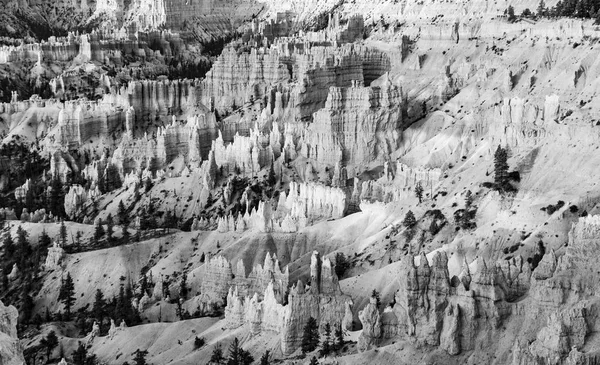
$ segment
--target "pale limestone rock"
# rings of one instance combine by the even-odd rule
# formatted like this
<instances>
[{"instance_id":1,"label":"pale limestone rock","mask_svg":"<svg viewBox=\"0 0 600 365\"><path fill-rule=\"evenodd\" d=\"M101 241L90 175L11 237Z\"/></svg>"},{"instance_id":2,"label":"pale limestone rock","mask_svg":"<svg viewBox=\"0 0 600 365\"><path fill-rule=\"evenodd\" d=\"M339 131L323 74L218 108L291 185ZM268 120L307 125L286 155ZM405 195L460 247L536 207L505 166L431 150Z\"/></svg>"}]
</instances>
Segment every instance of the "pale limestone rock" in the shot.
<instances>
[{"instance_id":1,"label":"pale limestone rock","mask_svg":"<svg viewBox=\"0 0 600 365\"><path fill-rule=\"evenodd\" d=\"M27 179L25 183L21 186L15 188L14 194L16 199L22 202L24 201L27 195L27 194L31 187L31 183L30 179Z\"/></svg>"},{"instance_id":2,"label":"pale limestone rock","mask_svg":"<svg viewBox=\"0 0 600 365\"><path fill-rule=\"evenodd\" d=\"M11 281L16 279L19 273L19 270L16 263L15 263L12 268L11 272L7 275L8 279L11 280Z\"/></svg>"},{"instance_id":3,"label":"pale limestone rock","mask_svg":"<svg viewBox=\"0 0 600 365\"><path fill-rule=\"evenodd\" d=\"M364 87L360 85L354 85L348 88L331 86L325 106L315 113L313 122L308 129L304 141L308 147L304 156L315 160L323 164L334 166L341 161L359 165L363 165L373 161L379 161L383 163L384 158L399 146L399 136L394 132L402 123L401 113L400 90L390 85L384 89L377 87Z\"/></svg>"},{"instance_id":4,"label":"pale limestone rock","mask_svg":"<svg viewBox=\"0 0 600 365\"><path fill-rule=\"evenodd\" d=\"M282 305L282 296L276 293L284 291L287 286L277 285L276 280L270 281L265 290L262 302L258 293L250 290L245 298L241 295L242 286L236 284L234 288L229 288L226 312L226 322L229 328L236 328L247 324L253 334L262 331L271 331L280 334L282 351L287 354L294 352L300 345L303 327L311 316L316 319L321 329L327 322L333 326L342 325L348 321L348 315L351 322L351 299L340 292L334 272L326 273L331 269L331 265L320 261L318 254L314 254L310 272L325 271L324 275L316 274L317 281L312 281L312 288L306 293L304 289L304 284L300 282L290 290L287 306ZM267 256L264 267L258 267L253 270L258 275L263 270L269 271L274 267L277 274L277 263L276 258ZM328 293L321 292L319 288L325 288ZM287 269L284 278L288 276ZM252 273L249 278L253 277Z\"/></svg>"},{"instance_id":5,"label":"pale limestone rock","mask_svg":"<svg viewBox=\"0 0 600 365\"><path fill-rule=\"evenodd\" d=\"M55 240L52 247L48 248L48 252L44 266L45 270L52 270L60 268L60 264L65 254L64 250Z\"/></svg>"},{"instance_id":6,"label":"pale limestone rock","mask_svg":"<svg viewBox=\"0 0 600 365\"><path fill-rule=\"evenodd\" d=\"M79 185L71 185L64 199L64 204L65 212L68 216L72 218L76 216L81 210L86 203L91 199L90 195L86 189Z\"/></svg>"},{"instance_id":7,"label":"pale limestone rock","mask_svg":"<svg viewBox=\"0 0 600 365\"><path fill-rule=\"evenodd\" d=\"M453 304L451 304L446 307L445 316L443 323L443 328L440 335L440 346L444 349L451 355L456 355L460 353L460 340L459 338L460 334L459 330L460 320L459 322L460 314L460 306Z\"/></svg>"},{"instance_id":8,"label":"pale limestone rock","mask_svg":"<svg viewBox=\"0 0 600 365\"><path fill-rule=\"evenodd\" d=\"M23 351L17 335L17 325L18 313L15 307L11 306L5 306L0 300L0 363L8 365L25 365L25 360L23 356Z\"/></svg>"},{"instance_id":9,"label":"pale limestone rock","mask_svg":"<svg viewBox=\"0 0 600 365\"><path fill-rule=\"evenodd\" d=\"M387 306L381 314L382 337L387 339L395 337L399 335L398 331L399 329L399 325L398 318L395 313L392 307Z\"/></svg>"},{"instance_id":10,"label":"pale limestone rock","mask_svg":"<svg viewBox=\"0 0 600 365\"><path fill-rule=\"evenodd\" d=\"M110 329L109 327L108 335L109 339L113 339L113 338L117 331L117 328L113 319L111 317Z\"/></svg>"},{"instance_id":11,"label":"pale limestone rock","mask_svg":"<svg viewBox=\"0 0 600 365\"><path fill-rule=\"evenodd\" d=\"M92 327L92 329L87 335L84 340L85 340L85 346L88 348L92 346L95 339L100 333L100 329L98 324L95 320Z\"/></svg>"},{"instance_id":12,"label":"pale limestone rock","mask_svg":"<svg viewBox=\"0 0 600 365\"><path fill-rule=\"evenodd\" d=\"M376 298L370 297L370 303L361 311L360 311L358 316L363 326L363 330L362 330L358 340L358 347L359 351L367 351L378 344L382 335L382 325Z\"/></svg>"}]
</instances>

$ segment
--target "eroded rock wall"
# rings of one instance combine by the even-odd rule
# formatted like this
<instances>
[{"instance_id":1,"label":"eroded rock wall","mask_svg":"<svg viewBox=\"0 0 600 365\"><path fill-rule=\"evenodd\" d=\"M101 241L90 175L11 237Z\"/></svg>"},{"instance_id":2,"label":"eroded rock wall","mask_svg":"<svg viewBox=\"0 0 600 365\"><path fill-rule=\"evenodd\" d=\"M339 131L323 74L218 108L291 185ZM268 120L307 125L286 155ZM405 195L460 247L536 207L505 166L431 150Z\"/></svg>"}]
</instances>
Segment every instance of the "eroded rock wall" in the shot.
<instances>
[{"instance_id":1,"label":"eroded rock wall","mask_svg":"<svg viewBox=\"0 0 600 365\"><path fill-rule=\"evenodd\" d=\"M334 269L330 261L326 258L322 260L317 252L314 252L311 258L311 286L306 289L304 284L300 281L290 289L286 306L276 299L273 293L273 283L269 284L265 292L263 301L259 301L257 295L242 298L237 288L230 288L228 296L226 312L226 321L229 328L236 328L242 326L249 326L252 332L269 331L279 333L281 340L281 349L284 354L290 354L297 350L300 346L303 330L310 317L315 318L321 330L327 322L334 328L338 326L348 326L348 309L352 302L349 296L343 295L340 289Z\"/></svg>"},{"instance_id":2,"label":"eroded rock wall","mask_svg":"<svg viewBox=\"0 0 600 365\"><path fill-rule=\"evenodd\" d=\"M12 306L6 306L0 301L0 363L8 365L21 365L25 364L25 358L24 360L22 349L17 336L17 324L18 314L16 308Z\"/></svg>"}]
</instances>

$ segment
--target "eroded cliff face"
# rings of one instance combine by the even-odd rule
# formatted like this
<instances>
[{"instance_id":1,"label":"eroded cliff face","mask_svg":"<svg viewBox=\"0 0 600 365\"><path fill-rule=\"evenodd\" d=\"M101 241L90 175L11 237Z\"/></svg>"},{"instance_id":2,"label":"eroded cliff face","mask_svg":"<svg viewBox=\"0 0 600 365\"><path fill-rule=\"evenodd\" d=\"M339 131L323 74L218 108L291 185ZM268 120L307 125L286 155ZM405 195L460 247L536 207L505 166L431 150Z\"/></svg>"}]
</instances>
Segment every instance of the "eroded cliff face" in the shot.
<instances>
[{"instance_id":1,"label":"eroded cliff face","mask_svg":"<svg viewBox=\"0 0 600 365\"><path fill-rule=\"evenodd\" d=\"M222 302L230 292L230 288L235 286L238 293L242 297L257 295L257 299L261 298L269 286L270 294L280 302L286 294L289 283L289 271L287 267L282 270L276 255L271 256L268 252L262 265L257 265L247 274L243 261L238 261L234 268L224 256L209 257L204 265L192 271L188 276L190 286L197 289L201 294L212 302ZM161 288L155 288L155 297L162 298Z\"/></svg>"},{"instance_id":2,"label":"eroded cliff face","mask_svg":"<svg viewBox=\"0 0 600 365\"><path fill-rule=\"evenodd\" d=\"M18 315L17 310L12 306L6 306L0 301L0 363L8 365L21 365L25 364L25 360L23 356L23 352L17 336L17 328L16 330Z\"/></svg>"},{"instance_id":3,"label":"eroded cliff face","mask_svg":"<svg viewBox=\"0 0 600 365\"><path fill-rule=\"evenodd\" d=\"M449 278L447 256L443 251L435 252L430 260L422 253L417 266L411 258L403 262L402 269L398 276L400 283L393 307L382 311L372 301L358 314L363 326L358 348L363 351L377 346L388 339L412 338L418 346L431 346L443 349L451 356L460 356L470 363L483 354L495 353L499 361L508 361L514 365L592 363L596 361L597 344L590 335L595 329L598 312L598 301L595 297L597 278L594 269L600 220L597 215L581 218L570 230L568 245L557 255L554 250L548 251L532 274L529 263L518 257L511 260L501 260L494 264L480 259L470 265L464 264L460 275ZM502 348L504 343L489 341L510 330L517 330L511 348Z\"/></svg>"},{"instance_id":4,"label":"eroded cliff face","mask_svg":"<svg viewBox=\"0 0 600 365\"><path fill-rule=\"evenodd\" d=\"M314 252L311 258L311 284L307 289L301 281L291 287L287 296L287 303L277 299L273 291L274 283L269 283L264 294L263 300L259 301L258 293L250 293L246 297L242 296L237 286L229 289L225 314L228 328L236 328L243 326L249 327L251 332L256 334L262 331L267 331L278 333L281 341L281 351L285 354L294 353L300 346L304 327L310 317L316 319L321 331L327 322L334 328L342 325L345 329L352 325L352 316L349 307L352 303L350 297L342 294L337 277L328 258L321 260L319 253Z\"/></svg>"},{"instance_id":5,"label":"eroded cliff face","mask_svg":"<svg viewBox=\"0 0 600 365\"><path fill-rule=\"evenodd\" d=\"M545 264L539 267L541 272L532 279L530 293L534 309L526 312L528 327L537 328L537 333L528 337L523 336L515 341L512 364L532 364L536 363L553 364L594 363L597 359L598 346L590 334L597 330L598 302L595 295L598 280L595 266L597 251L597 242L600 232L600 221L598 216L587 216L579 219L570 229L568 245L557 259L554 253L548 257ZM532 341L527 345L527 340Z\"/></svg>"},{"instance_id":6,"label":"eroded cliff face","mask_svg":"<svg viewBox=\"0 0 600 365\"><path fill-rule=\"evenodd\" d=\"M300 142L301 155L325 165L334 166L338 164L349 167L353 165L364 166L374 162L382 163L399 144L399 132L402 128L401 112L402 108L400 90L387 82L380 87L363 87L357 79L349 88L335 87L330 88L325 107L316 112L313 117L314 121L307 129Z\"/></svg>"}]
</instances>

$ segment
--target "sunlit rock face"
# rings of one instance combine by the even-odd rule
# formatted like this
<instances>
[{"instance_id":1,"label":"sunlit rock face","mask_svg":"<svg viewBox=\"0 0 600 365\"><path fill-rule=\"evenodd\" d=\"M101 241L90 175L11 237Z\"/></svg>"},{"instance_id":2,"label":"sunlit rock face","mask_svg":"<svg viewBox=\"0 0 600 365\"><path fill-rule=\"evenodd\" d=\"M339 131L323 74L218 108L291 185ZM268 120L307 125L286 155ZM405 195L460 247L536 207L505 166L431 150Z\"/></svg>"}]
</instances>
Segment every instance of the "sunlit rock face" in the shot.
<instances>
[{"instance_id":1,"label":"sunlit rock face","mask_svg":"<svg viewBox=\"0 0 600 365\"><path fill-rule=\"evenodd\" d=\"M493 263L480 259L471 265L464 264L459 275L450 278L448 272L448 261L445 252L435 252L429 259L422 253L416 265L412 257L404 260L398 278L401 287L396 294L395 305L382 311L376 307L374 299L358 314L363 326L359 341L359 351L365 351L388 339L401 338L411 338L421 345L435 346L444 350L450 355L458 355L476 349L483 333L499 333L503 328L517 324L523 329L515 338L510 362L515 365L538 364L569 364L576 360L587 364L595 355L581 351L591 344L588 335L595 330L595 322L590 320L598 315L598 301L593 294L597 285L596 271L592 270L600 224L597 216L582 217L573 225L569 235L569 243L563 255L558 260L554 250L547 251L533 273L529 263L518 257Z\"/></svg>"},{"instance_id":2,"label":"sunlit rock face","mask_svg":"<svg viewBox=\"0 0 600 365\"><path fill-rule=\"evenodd\" d=\"M17 324L18 314L16 309L12 306L6 306L0 301L0 360L2 364L13 365L21 365L25 364L25 358L24 360L22 349L17 336Z\"/></svg>"},{"instance_id":3,"label":"sunlit rock face","mask_svg":"<svg viewBox=\"0 0 600 365\"><path fill-rule=\"evenodd\" d=\"M286 304L276 298L274 291L274 283L272 282L268 285L261 302L257 293L250 293L244 298L240 293L238 287L231 287L227 297L226 320L229 328L235 328L246 325L254 334L264 331L279 333L281 341L281 351L286 354L291 354L300 347L303 329L309 318L313 316L317 321L321 331L327 322L334 328L351 323L351 314L348 321L348 306L353 304L349 296L342 294L332 263L327 258L321 260L319 253L314 252L311 258L311 286L306 289L304 284L300 281L290 289Z\"/></svg>"},{"instance_id":4,"label":"sunlit rock face","mask_svg":"<svg viewBox=\"0 0 600 365\"><path fill-rule=\"evenodd\" d=\"M331 87L324 108L315 113L313 122L302 141L307 146L301 150L306 152L306 156L324 164L334 166L337 162L346 165L365 165L374 161L382 162L391 151L396 149L400 142L398 131L401 127L401 106L399 89L388 84L380 88L362 87L359 82L354 82L350 88Z\"/></svg>"},{"instance_id":5,"label":"sunlit rock face","mask_svg":"<svg viewBox=\"0 0 600 365\"><path fill-rule=\"evenodd\" d=\"M289 283L289 271L287 267L281 269L279 261L275 255L267 254L263 265L257 265L253 267L251 271L247 274L243 261L238 261L234 267L224 256L209 257L204 265L190 274L189 279L190 284L200 289L200 292L209 297L213 302L222 302L224 298L227 298L231 288L235 286L241 298L249 296L257 295L257 298L261 298L269 286L273 296L277 301L281 303L287 291Z\"/></svg>"}]
</instances>

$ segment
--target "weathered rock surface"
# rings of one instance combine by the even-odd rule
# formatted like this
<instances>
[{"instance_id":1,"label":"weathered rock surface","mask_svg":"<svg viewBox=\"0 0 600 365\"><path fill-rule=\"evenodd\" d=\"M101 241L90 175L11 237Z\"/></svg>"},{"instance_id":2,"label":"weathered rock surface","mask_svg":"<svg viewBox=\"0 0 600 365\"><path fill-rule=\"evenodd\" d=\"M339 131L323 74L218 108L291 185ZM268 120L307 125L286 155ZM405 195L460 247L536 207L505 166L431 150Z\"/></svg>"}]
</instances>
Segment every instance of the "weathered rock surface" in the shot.
<instances>
[{"instance_id":1,"label":"weathered rock surface","mask_svg":"<svg viewBox=\"0 0 600 365\"><path fill-rule=\"evenodd\" d=\"M198 291L213 302L220 302L227 297L231 286L237 287L238 293L242 297L257 295L257 299L261 297L270 284L274 297L281 302L287 290L289 283L289 272L287 267L281 270L279 261L275 255L271 256L268 252L262 265L257 265L253 267L250 273L247 273L243 261L238 261L235 267L226 259L222 256L211 257L207 258L205 264L197 269L189 273L188 280L190 287L198 288ZM160 291L155 288L155 297L162 298Z\"/></svg>"},{"instance_id":2,"label":"weathered rock surface","mask_svg":"<svg viewBox=\"0 0 600 365\"><path fill-rule=\"evenodd\" d=\"M25 364L25 358L24 360L22 349L17 336L17 324L18 314L16 309L12 306L6 306L0 301L0 363L8 365L21 365Z\"/></svg>"},{"instance_id":3,"label":"weathered rock surface","mask_svg":"<svg viewBox=\"0 0 600 365\"><path fill-rule=\"evenodd\" d=\"M363 325L363 329L358 340L358 347L359 351L365 351L371 349L372 345L377 346L378 343L382 335L382 323L379 311L376 298L371 298L369 303L363 310L359 312L359 319Z\"/></svg>"},{"instance_id":4,"label":"weathered rock surface","mask_svg":"<svg viewBox=\"0 0 600 365\"><path fill-rule=\"evenodd\" d=\"M402 126L400 92L398 88L388 84L381 87L363 87L361 81L355 80L349 88L337 87L330 87L325 106L314 114L314 123L311 124L301 142L301 154L322 164L333 166L339 163L346 165L359 165L363 166L375 161L383 163L385 158L399 146L399 131Z\"/></svg>"},{"instance_id":5,"label":"weathered rock surface","mask_svg":"<svg viewBox=\"0 0 600 365\"><path fill-rule=\"evenodd\" d=\"M269 331L279 333L281 341L281 351L285 354L290 354L300 347L303 329L310 316L316 319L320 329L327 323L334 327L346 324L347 307L352 303L350 297L342 294L333 267L328 259L321 260L319 253L314 252L311 261L311 286L305 291L304 284L300 281L290 289L286 306L276 299L273 288L273 282L270 283L265 292L263 301L259 301L258 295L242 297L237 288L231 287L227 297L226 320L229 328L236 328L242 326L249 326L252 332Z\"/></svg>"}]
</instances>

